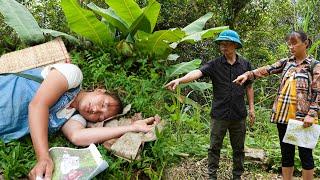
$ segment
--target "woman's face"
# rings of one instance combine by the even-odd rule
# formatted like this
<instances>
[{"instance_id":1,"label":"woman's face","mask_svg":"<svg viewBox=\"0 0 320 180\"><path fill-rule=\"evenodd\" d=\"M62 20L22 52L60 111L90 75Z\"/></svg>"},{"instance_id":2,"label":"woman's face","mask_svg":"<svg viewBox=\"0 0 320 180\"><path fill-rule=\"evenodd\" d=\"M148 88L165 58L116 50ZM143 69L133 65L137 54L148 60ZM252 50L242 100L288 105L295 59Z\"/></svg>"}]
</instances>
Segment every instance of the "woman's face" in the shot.
<instances>
[{"instance_id":1,"label":"woman's face","mask_svg":"<svg viewBox=\"0 0 320 180\"><path fill-rule=\"evenodd\" d=\"M102 121L117 114L118 105L119 105L117 101L112 97L108 95L107 96L104 92L98 90L96 90L92 92L88 92L79 102L78 110L81 115L86 119L93 122L97 122Z\"/></svg>"},{"instance_id":2,"label":"woman's face","mask_svg":"<svg viewBox=\"0 0 320 180\"><path fill-rule=\"evenodd\" d=\"M299 34L295 35L290 36L287 42L287 44L292 55L296 57L299 56L306 54L307 51L308 41L304 41L304 42L300 39Z\"/></svg>"}]
</instances>

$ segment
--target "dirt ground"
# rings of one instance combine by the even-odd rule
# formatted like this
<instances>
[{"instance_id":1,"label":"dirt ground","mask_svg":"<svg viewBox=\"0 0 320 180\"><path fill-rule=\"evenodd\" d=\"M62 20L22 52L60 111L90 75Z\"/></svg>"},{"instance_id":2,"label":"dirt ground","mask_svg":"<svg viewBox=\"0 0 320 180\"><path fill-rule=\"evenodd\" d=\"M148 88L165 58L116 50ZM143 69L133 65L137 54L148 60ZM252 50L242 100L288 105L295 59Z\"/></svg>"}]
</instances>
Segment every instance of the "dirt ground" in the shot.
<instances>
[{"instance_id":1,"label":"dirt ground","mask_svg":"<svg viewBox=\"0 0 320 180\"><path fill-rule=\"evenodd\" d=\"M178 166L175 166L170 168L165 172L164 179L169 180L204 180L208 179L207 170L207 158L200 160L186 159L181 162ZM242 176L242 179L247 180L281 180L281 175L279 174L269 173L261 169L261 173L257 169L252 172L248 171L247 167L246 170ZM220 168L218 172L218 179L225 180L231 179L232 177L232 161L229 159L225 158L221 158L220 163ZM303 179L299 177L295 177L294 180L301 180ZM320 179L320 178L314 178L316 179Z\"/></svg>"}]
</instances>

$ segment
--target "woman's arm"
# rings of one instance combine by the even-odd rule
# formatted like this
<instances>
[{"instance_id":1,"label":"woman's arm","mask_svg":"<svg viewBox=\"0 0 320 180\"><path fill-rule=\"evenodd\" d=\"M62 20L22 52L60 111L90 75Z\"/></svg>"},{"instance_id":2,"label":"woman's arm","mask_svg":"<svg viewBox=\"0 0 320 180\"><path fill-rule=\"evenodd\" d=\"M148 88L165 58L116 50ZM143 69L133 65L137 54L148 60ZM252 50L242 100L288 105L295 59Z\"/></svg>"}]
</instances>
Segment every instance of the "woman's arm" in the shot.
<instances>
[{"instance_id":1,"label":"woman's arm","mask_svg":"<svg viewBox=\"0 0 320 180\"><path fill-rule=\"evenodd\" d=\"M248 71L241 75L236 78L233 82L241 85L247 81L248 80L252 80L260 78L265 77L272 74L278 74L282 72L285 66L288 59L282 59L271 65L264 66L251 71Z\"/></svg>"},{"instance_id":2,"label":"woman's arm","mask_svg":"<svg viewBox=\"0 0 320 180\"><path fill-rule=\"evenodd\" d=\"M256 69L252 71L251 72L253 73L249 73L249 79L251 80L260 78L268 76L272 74L277 74L282 73L283 70L288 60L286 57L286 59L282 59L270 65L264 66L260 68Z\"/></svg>"},{"instance_id":3,"label":"woman's arm","mask_svg":"<svg viewBox=\"0 0 320 180\"><path fill-rule=\"evenodd\" d=\"M307 115L304 120L304 127L309 127L313 123L315 118L319 118L318 116L318 112L320 108L319 106L320 100L320 64L317 64L313 69L313 78L311 83L312 97L310 104L310 107Z\"/></svg>"},{"instance_id":4,"label":"woman's arm","mask_svg":"<svg viewBox=\"0 0 320 180\"><path fill-rule=\"evenodd\" d=\"M79 122L75 120L70 119L63 125L62 130L62 131L69 141L78 146L86 146L91 144L92 143L99 143L115 138L119 137L124 134L128 132L146 132L150 131L156 122L155 123L155 118L151 117L153 118L148 118L144 120L140 120L135 122L131 125L114 127L103 127L85 128L84 125Z\"/></svg>"},{"instance_id":5,"label":"woman's arm","mask_svg":"<svg viewBox=\"0 0 320 180\"><path fill-rule=\"evenodd\" d=\"M34 179L38 176L40 177L51 178L53 168L53 164L48 151L48 124L49 108L56 103L56 102L63 94L68 88L68 84L66 79L58 70L53 69L49 73L40 86L34 97L29 105L29 122L30 132L34 149L37 157L37 163L33 169L29 172L29 178Z\"/></svg>"}]
</instances>

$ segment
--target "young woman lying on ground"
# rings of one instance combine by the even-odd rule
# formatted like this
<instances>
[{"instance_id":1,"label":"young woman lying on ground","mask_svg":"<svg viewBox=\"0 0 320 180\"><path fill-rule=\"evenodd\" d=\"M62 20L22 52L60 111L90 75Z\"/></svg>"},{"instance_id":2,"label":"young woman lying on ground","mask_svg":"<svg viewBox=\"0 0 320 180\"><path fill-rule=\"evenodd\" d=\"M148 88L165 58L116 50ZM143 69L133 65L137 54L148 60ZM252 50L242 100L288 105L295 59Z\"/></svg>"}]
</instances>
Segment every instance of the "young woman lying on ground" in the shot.
<instances>
[{"instance_id":1,"label":"young woman lying on ground","mask_svg":"<svg viewBox=\"0 0 320 180\"><path fill-rule=\"evenodd\" d=\"M109 94L103 89L97 89L91 92L81 91L81 83L83 78L81 70L77 66L70 64L57 64L25 71L22 74L27 74L44 79L41 83L34 80L19 76L14 74L8 75L0 75L0 139L6 142L20 138L30 133L37 158L37 162L35 166L29 173L29 178L34 179L37 177L45 177L45 179L51 179L53 168L53 163L48 151L48 133L52 133L61 129L64 135L74 144L80 146L85 146L93 143L97 143L118 137L127 132L147 132L151 130L154 119L137 121L131 125L118 127L108 127L86 128L86 120L93 122L102 121L119 113L122 109L122 105L120 99L116 96Z\"/></svg>"}]
</instances>

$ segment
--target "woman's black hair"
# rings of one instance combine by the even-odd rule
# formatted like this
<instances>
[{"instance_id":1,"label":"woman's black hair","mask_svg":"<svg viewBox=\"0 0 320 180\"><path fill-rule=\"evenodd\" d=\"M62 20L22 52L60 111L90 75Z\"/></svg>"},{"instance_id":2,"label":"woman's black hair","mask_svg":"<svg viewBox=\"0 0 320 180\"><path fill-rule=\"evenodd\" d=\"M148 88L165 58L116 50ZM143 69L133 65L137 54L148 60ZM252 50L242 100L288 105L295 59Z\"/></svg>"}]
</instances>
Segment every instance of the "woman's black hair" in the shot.
<instances>
[{"instance_id":1,"label":"woman's black hair","mask_svg":"<svg viewBox=\"0 0 320 180\"><path fill-rule=\"evenodd\" d=\"M302 42L308 41L308 43L307 48L311 47L312 43L312 41L304 31L293 31L287 35L285 40L288 41L291 37L295 37L299 38Z\"/></svg>"}]
</instances>

